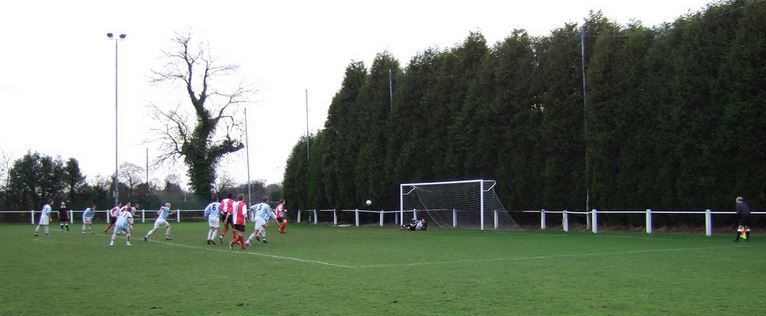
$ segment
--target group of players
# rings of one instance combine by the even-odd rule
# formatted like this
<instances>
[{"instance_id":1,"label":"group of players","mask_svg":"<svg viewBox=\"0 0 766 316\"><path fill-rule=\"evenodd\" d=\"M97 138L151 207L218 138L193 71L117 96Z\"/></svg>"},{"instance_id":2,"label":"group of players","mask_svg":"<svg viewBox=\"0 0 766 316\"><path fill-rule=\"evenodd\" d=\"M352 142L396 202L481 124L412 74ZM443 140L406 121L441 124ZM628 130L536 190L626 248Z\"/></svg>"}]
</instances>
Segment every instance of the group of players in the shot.
<instances>
[{"instance_id":1,"label":"group of players","mask_svg":"<svg viewBox=\"0 0 766 316\"><path fill-rule=\"evenodd\" d=\"M217 197L213 196L211 203L204 209L204 218L208 220L209 228L207 236L207 245L216 245L215 238L217 236L220 244L224 245L224 239L229 230L231 230L232 238L228 245L230 251L238 244L242 250L252 245L253 240L267 244L266 235L266 231L269 221L272 220L277 223L279 232L285 234L286 218L285 200L281 199L275 210L272 210L269 204L270 200L269 196L264 196L260 203L248 207L243 194L239 194L236 200L233 199L232 194L228 194L227 197L219 201ZM246 240L244 237L248 220L254 223L254 230ZM223 222L223 231L218 236L218 230Z\"/></svg>"},{"instance_id":2,"label":"group of players","mask_svg":"<svg viewBox=\"0 0 766 316\"><path fill-rule=\"evenodd\" d=\"M268 196L263 197L262 202L248 208L243 194L239 194L236 202L229 193L226 198L219 202L216 196L212 196L212 202L204 209L204 218L208 220L209 228L207 235L207 245L216 245L214 240L217 235L220 243L224 245L224 239L230 227L232 234L232 239L229 245L231 251L237 243L243 250L252 245L252 241L256 240L267 244L266 235L269 220L273 220L279 225L278 232L285 234L286 218L285 200L281 199L274 212L268 203L270 200ZM110 220L103 232L106 233L113 228L109 246L113 246L118 235L124 234L126 238L126 246L132 246L133 218L139 203L133 206L131 202L120 203L109 211ZM155 232L161 227L165 227L165 240L172 240L171 233L171 226L167 219L176 213L170 210L171 205L168 201L156 212L157 216L152 229L148 231L144 237L144 241L148 241ZM49 237L49 226L52 214L52 205L56 202L52 199L43 206L38 224L33 232L36 239L42 226L45 237ZM84 210L83 219L82 234L94 234L92 224L95 213L95 205L93 204ZM62 231L69 231L69 215L65 202L61 202L58 215ZM245 227L248 220L255 224L253 233L245 240ZM223 232L218 236L218 231L222 221L224 227Z\"/></svg>"}]
</instances>

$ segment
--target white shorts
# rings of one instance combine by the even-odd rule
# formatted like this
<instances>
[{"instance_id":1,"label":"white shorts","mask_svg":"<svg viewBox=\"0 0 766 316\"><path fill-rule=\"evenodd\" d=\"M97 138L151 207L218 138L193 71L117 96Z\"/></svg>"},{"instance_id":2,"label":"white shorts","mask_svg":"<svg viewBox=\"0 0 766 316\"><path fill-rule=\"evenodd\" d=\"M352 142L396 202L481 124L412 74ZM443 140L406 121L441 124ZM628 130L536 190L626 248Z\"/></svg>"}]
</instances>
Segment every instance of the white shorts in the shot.
<instances>
[{"instance_id":1,"label":"white shorts","mask_svg":"<svg viewBox=\"0 0 766 316\"><path fill-rule=\"evenodd\" d=\"M84 218L83 219L83 224L92 224L92 217L86 217Z\"/></svg>"},{"instance_id":2,"label":"white shorts","mask_svg":"<svg viewBox=\"0 0 766 316\"><path fill-rule=\"evenodd\" d=\"M123 232L126 234L130 233L129 232L129 226L127 225L123 225L119 226L115 226L115 228L114 232L117 234L119 234Z\"/></svg>"},{"instance_id":3,"label":"white shorts","mask_svg":"<svg viewBox=\"0 0 766 316\"><path fill-rule=\"evenodd\" d=\"M213 227L217 228L220 227L220 220L218 217L210 216L208 220L209 226L209 227Z\"/></svg>"},{"instance_id":4,"label":"white shorts","mask_svg":"<svg viewBox=\"0 0 766 316\"><path fill-rule=\"evenodd\" d=\"M160 227L160 226L164 226L167 227L171 225L164 219L157 219L154 224L154 228L156 229Z\"/></svg>"},{"instance_id":5,"label":"white shorts","mask_svg":"<svg viewBox=\"0 0 766 316\"><path fill-rule=\"evenodd\" d=\"M41 215L39 223L41 225L49 225L49 216L45 215Z\"/></svg>"},{"instance_id":6,"label":"white shorts","mask_svg":"<svg viewBox=\"0 0 766 316\"><path fill-rule=\"evenodd\" d=\"M254 220L254 228L255 230L259 230L262 226L266 224L265 220L261 217L260 216L256 216Z\"/></svg>"}]
</instances>

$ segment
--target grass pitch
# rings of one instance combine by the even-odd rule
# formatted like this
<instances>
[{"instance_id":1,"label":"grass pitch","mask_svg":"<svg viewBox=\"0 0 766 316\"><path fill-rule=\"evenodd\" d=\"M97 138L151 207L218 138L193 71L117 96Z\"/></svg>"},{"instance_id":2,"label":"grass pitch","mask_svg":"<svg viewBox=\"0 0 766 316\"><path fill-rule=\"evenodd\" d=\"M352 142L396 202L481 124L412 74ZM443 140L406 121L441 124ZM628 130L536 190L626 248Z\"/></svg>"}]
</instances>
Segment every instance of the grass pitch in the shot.
<instances>
[{"instance_id":1,"label":"grass pitch","mask_svg":"<svg viewBox=\"0 0 766 316\"><path fill-rule=\"evenodd\" d=\"M247 250L231 252L221 245L205 245L206 223L173 223L173 241L163 241L163 229L154 234L154 241L144 242L142 236L151 228L149 223L136 225L134 247L126 247L122 237L110 249L107 236L100 233L105 225L95 225L99 232L93 236L82 236L79 225L72 225L73 232L62 232L53 224L50 238L33 239L34 226L5 224L0 227L0 298L0 315L203 314L329 314L333 315L368 314L422 315L429 314L483 315L490 314L582 314L753 315L762 313L766 287L766 243L756 234L751 242L732 243L733 236L706 237L702 235L611 233L518 232L434 229L424 232L406 232L390 227L340 228L299 224L287 225L288 234L280 235L271 224L267 244L259 244Z\"/></svg>"}]
</instances>

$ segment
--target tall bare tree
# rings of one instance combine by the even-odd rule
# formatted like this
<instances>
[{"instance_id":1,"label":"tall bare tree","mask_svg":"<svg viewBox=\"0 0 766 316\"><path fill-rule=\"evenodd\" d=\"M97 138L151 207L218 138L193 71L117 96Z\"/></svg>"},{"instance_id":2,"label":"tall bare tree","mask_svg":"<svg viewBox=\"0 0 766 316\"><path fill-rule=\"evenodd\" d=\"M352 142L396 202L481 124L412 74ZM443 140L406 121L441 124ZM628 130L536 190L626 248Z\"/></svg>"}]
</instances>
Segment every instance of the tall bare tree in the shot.
<instances>
[{"instance_id":1,"label":"tall bare tree","mask_svg":"<svg viewBox=\"0 0 766 316\"><path fill-rule=\"evenodd\" d=\"M161 150L160 161L183 159L188 168L187 174L190 179L190 187L195 194L204 197L209 194L215 181L215 169L219 161L227 154L232 153L244 148L242 141L244 122L238 114L240 104L245 103L251 91L241 82L227 92L213 88L212 84L220 77L229 78L239 70L237 65L218 65L216 58L212 57L209 47L203 43L196 45L192 42L190 34L177 34L173 40L175 49L163 52L168 62L160 70L153 70L153 83L182 83L194 117L190 118L190 109L179 104L174 109L164 110L155 105L150 105L154 117L159 123L154 130L161 142ZM219 81L214 83L223 86Z\"/></svg>"}]
</instances>

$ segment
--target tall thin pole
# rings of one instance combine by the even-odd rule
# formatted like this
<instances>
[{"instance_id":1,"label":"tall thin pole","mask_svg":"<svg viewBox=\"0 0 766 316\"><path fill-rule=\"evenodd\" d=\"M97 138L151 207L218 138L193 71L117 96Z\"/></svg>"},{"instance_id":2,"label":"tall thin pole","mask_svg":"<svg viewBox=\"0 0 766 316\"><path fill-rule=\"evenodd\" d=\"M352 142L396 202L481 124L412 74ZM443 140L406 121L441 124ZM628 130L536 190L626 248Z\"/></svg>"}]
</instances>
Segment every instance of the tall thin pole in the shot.
<instances>
[{"instance_id":1,"label":"tall thin pole","mask_svg":"<svg viewBox=\"0 0 766 316\"><path fill-rule=\"evenodd\" d=\"M392 71L389 67L388 71L389 79L389 88L390 106L390 112L394 111L393 110L393 99L392 80Z\"/></svg>"},{"instance_id":2,"label":"tall thin pole","mask_svg":"<svg viewBox=\"0 0 766 316\"><path fill-rule=\"evenodd\" d=\"M148 186L149 180L149 151L147 147L146 150L146 182Z\"/></svg>"},{"instance_id":3,"label":"tall thin pole","mask_svg":"<svg viewBox=\"0 0 766 316\"><path fill-rule=\"evenodd\" d=\"M583 110L584 114L583 118L584 122L584 130L583 132L585 148L585 173L586 195L586 201L585 210L586 212L590 210L589 203L590 198L589 175L588 147L587 145L588 141L587 128L587 108L586 85L585 57L585 41L584 41L586 29L584 24L581 29L581 59L582 81L583 103Z\"/></svg>"},{"instance_id":4,"label":"tall thin pole","mask_svg":"<svg viewBox=\"0 0 766 316\"><path fill-rule=\"evenodd\" d=\"M120 42L116 39L114 40L115 44L115 170L113 184L114 182L114 202L115 208L118 204L119 195L118 186L118 123L118 42Z\"/></svg>"},{"instance_id":5,"label":"tall thin pole","mask_svg":"<svg viewBox=\"0 0 766 316\"><path fill-rule=\"evenodd\" d=\"M248 205L252 205L251 192L250 170L249 155L249 135L248 131L247 114L246 107L244 110L245 121L246 143L246 149L247 171L247 176L248 198Z\"/></svg>"},{"instance_id":6,"label":"tall thin pole","mask_svg":"<svg viewBox=\"0 0 766 316\"><path fill-rule=\"evenodd\" d=\"M309 135L309 123L308 102L308 91L306 88L305 93L305 98L306 118L306 138L307 156L307 160L310 160L310 148L309 144L310 140Z\"/></svg>"}]
</instances>

